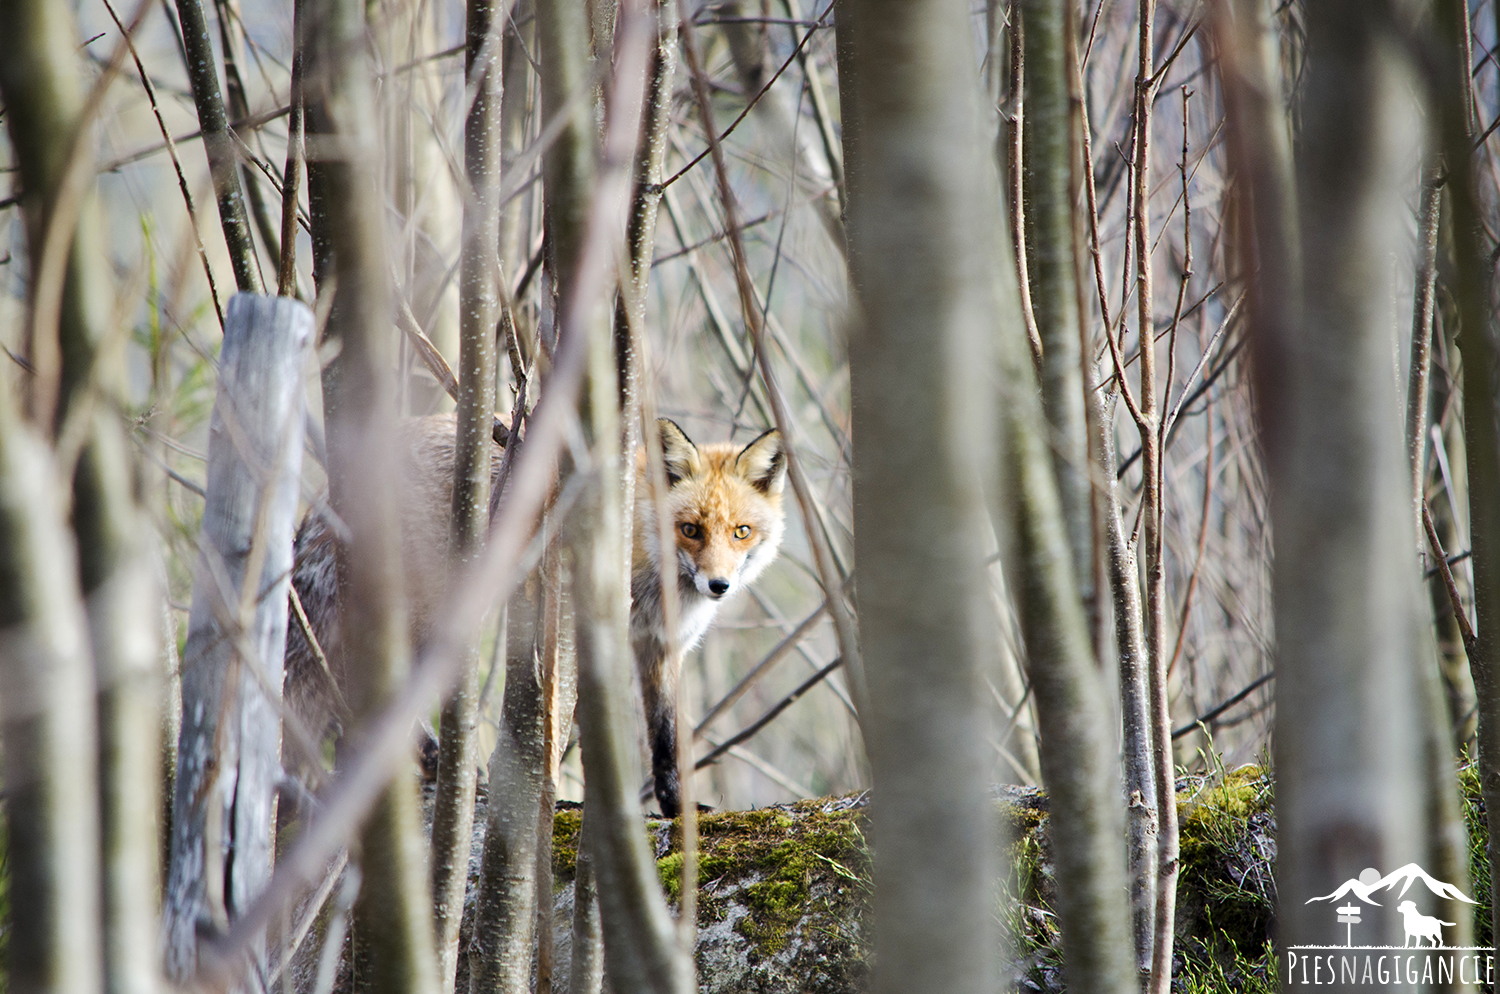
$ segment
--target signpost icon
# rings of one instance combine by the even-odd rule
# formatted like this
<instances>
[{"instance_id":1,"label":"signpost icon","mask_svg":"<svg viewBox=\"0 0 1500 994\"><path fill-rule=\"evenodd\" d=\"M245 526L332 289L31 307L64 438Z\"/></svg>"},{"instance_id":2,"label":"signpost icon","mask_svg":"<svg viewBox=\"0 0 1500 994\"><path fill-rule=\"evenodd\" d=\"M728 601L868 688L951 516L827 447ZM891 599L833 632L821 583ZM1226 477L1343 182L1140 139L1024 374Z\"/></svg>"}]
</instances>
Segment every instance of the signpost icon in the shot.
<instances>
[{"instance_id":1,"label":"signpost icon","mask_svg":"<svg viewBox=\"0 0 1500 994\"><path fill-rule=\"evenodd\" d=\"M1361 923L1360 908L1351 903L1336 909L1338 913L1338 922L1346 925L1346 947L1352 947L1352 924Z\"/></svg>"}]
</instances>

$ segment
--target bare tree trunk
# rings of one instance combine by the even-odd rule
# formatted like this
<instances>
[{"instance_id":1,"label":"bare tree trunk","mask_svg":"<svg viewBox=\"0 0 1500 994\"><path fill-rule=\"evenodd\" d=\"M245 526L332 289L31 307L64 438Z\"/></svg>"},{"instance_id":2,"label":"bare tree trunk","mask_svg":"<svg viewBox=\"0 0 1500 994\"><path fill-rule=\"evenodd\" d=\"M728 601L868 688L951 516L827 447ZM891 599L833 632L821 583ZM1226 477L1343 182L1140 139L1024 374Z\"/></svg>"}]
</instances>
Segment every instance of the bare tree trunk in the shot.
<instances>
[{"instance_id":1,"label":"bare tree trunk","mask_svg":"<svg viewBox=\"0 0 1500 994\"><path fill-rule=\"evenodd\" d=\"M537 951L536 994L551 994L555 964L553 905L548 898L555 892L552 862L558 779L573 720L576 702L577 677L574 614L570 603L571 593L559 546L543 576L545 595L541 669L542 742L544 757L536 829ZM597 904L594 900L594 920L597 927Z\"/></svg>"},{"instance_id":2,"label":"bare tree trunk","mask_svg":"<svg viewBox=\"0 0 1500 994\"><path fill-rule=\"evenodd\" d=\"M217 198L220 218L239 291L262 293L262 284L238 172L238 155L228 128L228 120L218 81L217 65L201 0L176 0L187 60L187 69Z\"/></svg>"},{"instance_id":3,"label":"bare tree trunk","mask_svg":"<svg viewBox=\"0 0 1500 994\"><path fill-rule=\"evenodd\" d=\"M1134 948L1137 969L1144 977L1149 976L1155 931L1158 820L1157 789L1150 739L1143 733L1149 728L1147 659L1142 630L1142 609L1137 562L1122 521L1115 467L1117 462L1114 425L1115 392L1104 399L1098 429L1103 462L1109 579L1112 593L1120 688L1122 739L1126 793L1127 872L1131 896Z\"/></svg>"},{"instance_id":4,"label":"bare tree trunk","mask_svg":"<svg viewBox=\"0 0 1500 994\"><path fill-rule=\"evenodd\" d=\"M71 508L78 545L78 581L86 605L98 693L98 780L103 903L104 983L109 994L149 994L161 984L156 929L159 900L160 745L159 590L149 534L138 513L130 452L113 407L124 394L117 353L105 350L109 326L106 262L99 250L101 225L90 196L85 196L72 239L57 333L62 355L57 421L63 434L59 443L77 453ZM3 32L10 44L0 54L0 78L22 189L32 194L25 202L33 270L39 268L44 234L64 180L72 137L81 125L84 102L76 71L76 41L71 16L48 5L18 4ZM63 774L87 786L94 782L79 770ZM74 153L91 165L91 150Z\"/></svg>"},{"instance_id":5,"label":"bare tree trunk","mask_svg":"<svg viewBox=\"0 0 1500 994\"><path fill-rule=\"evenodd\" d=\"M65 505L57 466L45 443L21 423L13 398L0 388L0 564L0 701L4 701L3 728L9 919L7 981L16 994L91 994L101 989L99 781L94 699L96 689L76 568L77 550L60 510ZM78 40L67 9L47 2L13 3L0 8L0 91L6 107L6 123L22 175L31 259L36 260L66 163L66 143L83 100L71 68ZM95 289L70 280L73 315ZM85 241L74 244L75 265Z\"/></svg>"},{"instance_id":6,"label":"bare tree trunk","mask_svg":"<svg viewBox=\"0 0 1500 994\"><path fill-rule=\"evenodd\" d=\"M250 113L246 90L240 68L243 61L243 51L238 43L241 32L236 30L235 23L243 24L238 0L214 0L224 69L226 108L231 119L240 120L248 118ZM236 154L240 184L250 205L250 214L267 256L273 261L280 261L280 237L256 174L256 166Z\"/></svg>"},{"instance_id":7,"label":"bare tree trunk","mask_svg":"<svg viewBox=\"0 0 1500 994\"><path fill-rule=\"evenodd\" d=\"M604 172L595 180L595 125L581 101L570 111L571 119L544 159L546 214L560 299L559 334L586 335L586 372L579 418L590 456L589 476L567 527L573 562L579 680L579 722L587 786L585 801L610 974L615 990L686 993L692 986L691 964L678 945L646 841L635 779L637 764L624 713L630 702L629 583L622 540L624 510L620 488L620 424L616 363L608 316L584 278L598 278L582 268L594 188L617 180ZM537 0L543 114L559 113L588 81L589 27L583 8L566 0ZM605 138L605 168L613 172L628 164L614 158L623 152L632 159L640 123L630 90L642 81L628 75L641 28L638 9L628 4L621 12L621 44L617 47L615 84Z\"/></svg>"},{"instance_id":8,"label":"bare tree trunk","mask_svg":"<svg viewBox=\"0 0 1500 994\"><path fill-rule=\"evenodd\" d=\"M85 634L86 623L73 565L77 551L62 519L57 468L46 446L20 423L9 396L0 398L0 524L5 538L0 548L0 695L6 703L3 725L9 883L8 983L17 994L90 994L101 989L98 801L93 697L95 686ZM73 35L59 33L47 41L62 42L36 50L72 57ZM8 117L19 108L6 87ZM44 40L31 32L6 38Z\"/></svg>"},{"instance_id":9,"label":"bare tree trunk","mask_svg":"<svg viewBox=\"0 0 1500 994\"><path fill-rule=\"evenodd\" d=\"M1135 114L1132 192L1140 369L1138 407L1133 411L1140 431L1142 455L1142 516L1141 541L1145 579L1145 645L1147 654L1149 722L1157 794L1157 866L1151 975L1147 987L1148 994L1166 994L1170 989L1177 881L1179 873L1175 773L1167 679L1162 488L1164 442L1156 376L1152 251L1150 216L1152 110L1156 88L1153 66L1155 0L1139 0L1138 72L1135 84ZM1124 390L1125 370L1116 370Z\"/></svg>"},{"instance_id":10,"label":"bare tree trunk","mask_svg":"<svg viewBox=\"0 0 1500 994\"><path fill-rule=\"evenodd\" d=\"M183 670L184 717L179 748L165 926L168 970L179 981L195 975L202 922L212 921L221 929L247 908L270 876L274 800L280 771L279 695L287 619L286 609L300 479L304 396L302 373L313 330L312 312L295 300L238 295L230 301L210 440L206 505Z\"/></svg>"},{"instance_id":11,"label":"bare tree trunk","mask_svg":"<svg viewBox=\"0 0 1500 994\"><path fill-rule=\"evenodd\" d=\"M856 100L843 104L845 126L859 138L843 152L850 183L847 218L857 310L850 345L855 449L855 520L857 593L869 706L861 716L879 803L871 808L875 853L875 991L989 992L996 985L992 806L984 785L991 775L980 690L989 640L980 635L992 616L980 598L987 584L974 534L982 530L993 417L986 371L996 303L989 283L1000 271L999 236L985 218L1000 216L994 169L977 132L979 81L971 61L950 56L970 41L964 4L942 0L917 3L866 1L839 7L839 75L857 82Z\"/></svg>"},{"instance_id":12,"label":"bare tree trunk","mask_svg":"<svg viewBox=\"0 0 1500 994\"><path fill-rule=\"evenodd\" d=\"M653 48L647 76L641 141L637 149L631 211L627 229L628 279L622 286L613 316L622 421L621 493L625 508L633 505L636 480L635 454L641 443L640 395L643 359L641 351L646 315L646 293L651 269L667 139L678 35L666 0L652 0L648 7L655 26ZM624 515L626 569L631 557L633 514Z\"/></svg>"},{"instance_id":13,"label":"bare tree trunk","mask_svg":"<svg viewBox=\"0 0 1500 994\"><path fill-rule=\"evenodd\" d=\"M588 853L593 847L589 834L590 824L586 815L580 829L580 840L575 867L574 890L574 916L572 924L572 954L569 982L569 994L599 994L602 988L604 971L603 940L597 889L593 868L593 858Z\"/></svg>"},{"instance_id":14,"label":"bare tree trunk","mask_svg":"<svg viewBox=\"0 0 1500 994\"><path fill-rule=\"evenodd\" d=\"M1391 14L1358 2L1328 2L1309 9L1303 150L1299 179L1303 298L1293 297L1284 322L1262 310L1255 314L1259 386L1268 461L1276 555L1273 582L1277 646L1277 773L1279 940L1282 944L1332 942L1334 926L1325 906L1306 904L1368 868L1398 865L1424 849L1421 712L1412 665L1430 640L1416 582L1408 465L1399 431L1400 415L1390 371L1390 297L1367 290L1386 281L1404 217L1409 148L1417 137L1416 109L1405 92L1400 40ZM1258 259L1281 252L1282 229L1257 217ZM1392 918L1375 941L1393 942L1400 930ZM1256 293L1285 295L1287 287L1271 284ZM1274 203L1286 195L1275 189L1263 190ZM1247 128L1242 141L1265 140Z\"/></svg>"},{"instance_id":15,"label":"bare tree trunk","mask_svg":"<svg viewBox=\"0 0 1500 994\"><path fill-rule=\"evenodd\" d=\"M306 97L331 127L308 156L321 158L326 212L337 286L326 334L340 343L339 359L323 371L331 504L349 528L350 538L338 548L340 623L345 660L358 662L349 695L352 710L361 722L375 718L403 684L409 664L408 628L401 588L400 533L391 481L396 471L389 444L394 427L390 371L394 365L394 338L383 213L372 168L377 155L363 7L357 0L306 0L315 59L309 59ZM440 989L433 944L430 892L421 842L414 772L395 775L363 827L360 842L362 885L356 905L356 985L378 993L435 994ZM358 729L344 740L346 748L361 746Z\"/></svg>"},{"instance_id":16,"label":"bare tree trunk","mask_svg":"<svg viewBox=\"0 0 1500 994\"><path fill-rule=\"evenodd\" d=\"M1004 512L1012 529L1006 560L1018 601L1030 677L1038 709L1043 781L1050 798L1066 982L1077 989L1123 993L1137 990L1127 923L1130 919L1121 846L1123 831L1119 797L1120 778L1100 675L1093 662L1086 620L1071 574L1071 561L1029 355L1022 351L1020 316L1009 307L1011 328L1002 338Z\"/></svg>"},{"instance_id":17,"label":"bare tree trunk","mask_svg":"<svg viewBox=\"0 0 1500 994\"><path fill-rule=\"evenodd\" d=\"M1094 569L1091 482L1089 478L1077 286L1077 262L1074 258L1071 121L1067 75L1065 5L1049 0L1022 0L1024 61L1025 185L1030 212L1026 215L1033 311L1042 345L1041 382L1043 406L1050 429L1060 498L1081 595L1086 607L1094 597L1092 586Z\"/></svg>"},{"instance_id":18,"label":"bare tree trunk","mask_svg":"<svg viewBox=\"0 0 1500 994\"><path fill-rule=\"evenodd\" d=\"M1467 5L1459 0L1445 0L1437 5L1440 42L1453 60L1440 68L1438 86L1449 191L1453 208L1453 229L1463 374L1463 403L1476 626L1476 637L1468 648L1477 699L1480 784L1492 839L1500 829L1500 434L1496 421L1500 400L1495 383L1497 363L1491 280L1480 239L1480 212L1472 169L1473 136L1468 106L1468 61L1460 55L1468 30ZM1489 846L1492 911L1492 943L1500 940L1500 906L1493 901L1500 889L1500 847Z\"/></svg>"},{"instance_id":19,"label":"bare tree trunk","mask_svg":"<svg viewBox=\"0 0 1500 994\"><path fill-rule=\"evenodd\" d=\"M905 327L902 318L925 330L945 314L956 337L970 320L987 329L999 314L1007 486L1008 566L1018 596L1042 738L1042 773L1050 795L1068 984L1080 990L1133 991L1120 840L1119 783L1103 696L1076 587L1034 375L1024 336L1008 248L994 231L974 228L975 217L997 216L1000 192L975 133L978 78L950 55L966 42L965 8L959 3L844 3L839 6L838 48L850 211L850 261L866 325L854 340L856 419L878 418L857 432L875 448L910 460L925 452L940 467L943 447L962 462L975 455L950 433L966 428L966 405L983 385L968 388L963 374L983 366L951 343L907 355L903 373L892 341L891 368L877 381L859 371L865 357L878 356L879 329ZM927 729L901 707L870 724L872 761L889 827L877 830L877 933L882 937L876 989L989 990L988 885L972 862L987 826L972 780L984 774L972 751L977 722L970 699L947 699L966 683L961 655L940 685L949 708ZM884 654L901 646L881 639L886 617L907 619L912 632L930 632L918 609L936 598L921 586L872 610L867 600L901 583L878 568L862 545L858 559L865 637ZM908 501L899 519L874 518L873 511L896 514L897 502L869 497L856 510L860 543L906 535L936 506L955 516L955 499L976 480L971 472L945 482L931 504ZM950 534L920 532L885 553L951 556L950 572L932 582L973 581ZM882 712L903 689L909 702L939 698L926 684L908 688L888 655L880 677ZM931 410L940 397L928 435L912 438L896 410ZM966 590L961 586L932 610L961 629ZM959 277L975 281L952 301L927 296ZM922 481L895 476L881 484L921 492ZM944 824L929 826L921 816L941 806ZM944 894L941 913L926 916L934 891ZM961 865L945 861L960 834ZM868 474L869 458L861 448L856 472ZM912 898L902 916L903 878ZM903 398L886 409L877 406L888 397ZM885 752L902 743L905 755Z\"/></svg>"},{"instance_id":20,"label":"bare tree trunk","mask_svg":"<svg viewBox=\"0 0 1500 994\"><path fill-rule=\"evenodd\" d=\"M470 950L470 991L476 994L526 994L530 986L532 944L539 906L550 907L549 895L540 895L536 877L540 840L536 815L543 790L545 709L541 698L540 671L541 626L536 623L546 597L542 571L536 572L512 596L507 609L506 675L500 729L490 763L485 838ZM557 569L557 553L549 550L548 567Z\"/></svg>"},{"instance_id":21,"label":"bare tree trunk","mask_svg":"<svg viewBox=\"0 0 1500 994\"><path fill-rule=\"evenodd\" d=\"M451 554L457 562L472 558L482 546L489 520L493 413L495 405L497 355L495 333L499 312L499 214L501 85L500 36L491 0L470 0L467 13L466 92L475 92L465 126L465 162L470 198L465 206L460 282L460 372L450 536ZM475 738L478 715L478 646L471 648L462 680L442 706L440 750L432 835L432 881L441 991L452 994L459 955L458 941L467 883L476 787Z\"/></svg>"},{"instance_id":22,"label":"bare tree trunk","mask_svg":"<svg viewBox=\"0 0 1500 994\"><path fill-rule=\"evenodd\" d=\"M1446 684L1436 642L1431 640L1413 659L1424 716L1422 727L1425 767L1423 778L1426 792L1430 872L1469 893L1468 835L1458 791L1452 721L1445 692ZM1427 546L1424 523L1427 414L1430 401L1431 345L1434 331L1436 260L1442 197L1441 167L1435 156L1422 170L1419 194L1416 282L1406 403L1406 442L1419 551ZM1473 945L1473 917L1461 902L1446 901L1438 917L1455 921L1448 943L1457 946ZM1455 990L1470 985L1439 985L1442 990Z\"/></svg>"},{"instance_id":23,"label":"bare tree trunk","mask_svg":"<svg viewBox=\"0 0 1500 994\"><path fill-rule=\"evenodd\" d=\"M534 52L536 24L532 0L517 0L503 34L502 66L504 75L501 117L502 175L506 175L513 162L525 152L534 113L534 76L529 53ZM501 206L499 250L506 291L510 290L529 264L533 192L527 190ZM513 375L518 382L532 374L537 347L534 330L511 310L509 301L504 314Z\"/></svg>"}]
</instances>

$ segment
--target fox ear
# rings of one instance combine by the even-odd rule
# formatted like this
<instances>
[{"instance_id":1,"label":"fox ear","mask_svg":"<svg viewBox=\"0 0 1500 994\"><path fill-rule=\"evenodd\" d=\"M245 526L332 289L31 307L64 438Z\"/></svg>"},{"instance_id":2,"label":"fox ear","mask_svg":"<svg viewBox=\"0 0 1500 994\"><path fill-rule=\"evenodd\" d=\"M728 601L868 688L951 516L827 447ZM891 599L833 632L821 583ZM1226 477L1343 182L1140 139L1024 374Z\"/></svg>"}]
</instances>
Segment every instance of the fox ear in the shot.
<instances>
[{"instance_id":1,"label":"fox ear","mask_svg":"<svg viewBox=\"0 0 1500 994\"><path fill-rule=\"evenodd\" d=\"M674 422L666 418L659 418L657 422L669 488L675 486L683 479L692 475L698 466L699 454L695 445L682 429Z\"/></svg>"},{"instance_id":2,"label":"fox ear","mask_svg":"<svg viewBox=\"0 0 1500 994\"><path fill-rule=\"evenodd\" d=\"M744 475L756 489L768 495L781 493L785 484L787 463L785 449L781 433L774 428L765 432L746 446L737 457L737 463Z\"/></svg>"}]
</instances>

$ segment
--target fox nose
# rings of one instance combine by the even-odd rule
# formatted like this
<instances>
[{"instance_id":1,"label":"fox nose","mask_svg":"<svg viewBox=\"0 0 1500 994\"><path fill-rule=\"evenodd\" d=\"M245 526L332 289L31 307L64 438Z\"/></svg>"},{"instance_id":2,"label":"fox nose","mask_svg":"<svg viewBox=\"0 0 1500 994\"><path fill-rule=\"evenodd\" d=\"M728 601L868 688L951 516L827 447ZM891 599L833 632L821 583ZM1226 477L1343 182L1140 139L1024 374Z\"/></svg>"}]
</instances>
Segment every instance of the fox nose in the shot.
<instances>
[{"instance_id":1,"label":"fox nose","mask_svg":"<svg viewBox=\"0 0 1500 994\"><path fill-rule=\"evenodd\" d=\"M720 597L727 593L730 587L729 581L721 578L713 578L708 581L709 592L715 597Z\"/></svg>"}]
</instances>

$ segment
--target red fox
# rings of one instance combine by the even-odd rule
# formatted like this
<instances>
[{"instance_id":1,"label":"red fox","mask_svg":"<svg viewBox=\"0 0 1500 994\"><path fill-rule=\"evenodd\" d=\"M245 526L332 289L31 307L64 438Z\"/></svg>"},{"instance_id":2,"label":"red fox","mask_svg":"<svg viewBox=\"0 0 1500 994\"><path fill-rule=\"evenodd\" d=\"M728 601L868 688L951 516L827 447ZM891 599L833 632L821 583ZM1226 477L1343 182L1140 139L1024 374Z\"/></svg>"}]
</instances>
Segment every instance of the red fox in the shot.
<instances>
[{"instance_id":1,"label":"red fox","mask_svg":"<svg viewBox=\"0 0 1500 994\"><path fill-rule=\"evenodd\" d=\"M676 639L667 639L661 599L663 567L656 505L652 502L644 449L637 453L630 639L642 685L656 796L664 816L676 817L681 807L676 755L676 687L682 656L701 640L724 600L755 580L777 554L784 530L783 494L787 459L780 433L771 429L744 446L728 443L696 446L678 425L659 418L658 428L668 480L668 502L675 542L673 570L677 576L678 616ZM456 423L453 414L410 419L399 425L397 443L403 461L399 495L404 576L414 643L419 650L451 570L448 545ZM341 654L334 558L336 535L326 516L315 509L306 516L296 536L293 584L334 679L331 684L296 619L289 624L286 647L286 700L316 738L343 709L339 688L346 685L346 663ZM502 452L496 444L492 464L497 475Z\"/></svg>"}]
</instances>

